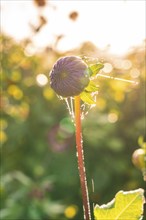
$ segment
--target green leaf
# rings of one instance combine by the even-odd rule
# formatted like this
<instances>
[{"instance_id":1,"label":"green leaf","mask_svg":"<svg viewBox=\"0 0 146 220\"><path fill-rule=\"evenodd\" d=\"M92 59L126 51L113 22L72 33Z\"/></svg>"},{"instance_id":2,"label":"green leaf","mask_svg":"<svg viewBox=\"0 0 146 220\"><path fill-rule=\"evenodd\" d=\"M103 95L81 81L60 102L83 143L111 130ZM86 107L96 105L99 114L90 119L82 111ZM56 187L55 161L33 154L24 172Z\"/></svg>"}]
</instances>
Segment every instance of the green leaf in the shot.
<instances>
[{"instance_id":1,"label":"green leaf","mask_svg":"<svg viewBox=\"0 0 146 220\"><path fill-rule=\"evenodd\" d=\"M90 105L95 104L96 104L96 103L93 98L89 92L83 91L80 95L81 100L86 103Z\"/></svg>"},{"instance_id":2,"label":"green leaf","mask_svg":"<svg viewBox=\"0 0 146 220\"><path fill-rule=\"evenodd\" d=\"M139 136L138 139L138 143L140 147L142 147L144 142L144 137L143 136Z\"/></svg>"},{"instance_id":3,"label":"green leaf","mask_svg":"<svg viewBox=\"0 0 146 220\"><path fill-rule=\"evenodd\" d=\"M120 191L116 194L115 199L114 199L109 203L105 205L100 206L98 205L95 206L94 211L95 220L142 220L143 207L144 201L144 190L142 189L137 189L139 190L130 191L126 192Z\"/></svg>"},{"instance_id":4,"label":"green leaf","mask_svg":"<svg viewBox=\"0 0 146 220\"><path fill-rule=\"evenodd\" d=\"M85 87L85 91L90 92L94 92L98 91L99 87L92 81L90 81L90 82L86 88Z\"/></svg>"},{"instance_id":5,"label":"green leaf","mask_svg":"<svg viewBox=\"0 0 146 220\"><path fill-rule=\"evenodd\" d=\"M98 72L105 66L101 63L97 64L94 64L90 66L89 67L90 71L91 69L91 76L96 76L94 75L98 74Z\"/></svg>"}]
</instances>

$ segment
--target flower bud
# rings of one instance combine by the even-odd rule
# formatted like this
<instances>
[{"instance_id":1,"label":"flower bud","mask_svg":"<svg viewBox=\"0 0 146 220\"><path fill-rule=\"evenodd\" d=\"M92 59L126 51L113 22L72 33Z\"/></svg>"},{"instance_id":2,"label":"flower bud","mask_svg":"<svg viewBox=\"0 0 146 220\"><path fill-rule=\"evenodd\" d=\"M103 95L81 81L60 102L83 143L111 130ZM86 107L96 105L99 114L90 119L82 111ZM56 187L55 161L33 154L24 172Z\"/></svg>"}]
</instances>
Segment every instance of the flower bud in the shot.
<instances>
[{"instance_id":1,"label":"flower bud","mask_svg":"<svg viewBox=\"0 0 146 220\"><path fill-rule=\"evenodd\" d=\"M135 166L140 169L142 169L140 170L146 169L146 167L145 154L144 149L140 148L136 150L135 150L132 156L132 161Z\"/></svg>"},{"instance_id":2,"label":"flower bud","mask_svg":"<svg viewBox=\"0 0 146 220\"><path fill-rule=\"evenodd\" d=\"M53 68L50 74L50 84L53 90L59 95L63 97L76 96L80 94L89 83L89 76L90 78L89 70L87 65L80 57L74 56L68 56L58 59L57 61L53 67Z\"/></svg>"}]
</instances>

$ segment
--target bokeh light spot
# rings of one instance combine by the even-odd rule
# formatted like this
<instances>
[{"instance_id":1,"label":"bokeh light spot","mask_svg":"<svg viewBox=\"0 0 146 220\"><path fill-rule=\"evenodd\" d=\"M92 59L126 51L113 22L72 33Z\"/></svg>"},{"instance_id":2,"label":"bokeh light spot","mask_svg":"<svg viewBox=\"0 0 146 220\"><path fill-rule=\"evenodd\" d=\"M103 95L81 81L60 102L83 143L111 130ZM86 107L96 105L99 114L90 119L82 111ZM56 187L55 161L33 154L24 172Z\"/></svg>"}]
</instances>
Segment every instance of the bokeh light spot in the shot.
<instances>
[{"instance_id":1,"label":"bokeh light spot","mask_svg":"<svg viewBox=\"0 0 146 220\"><path fill-rule=\"evenodd\" d=\"M138 78L140 76L140 72L137 68L133 68L132 70L131 68L130 74L132 78Z\"/></svg>"},{"instance_id":2,"label":"bokeh light spot","mask_svg":"<svg viewBox=\"0 0 146 220\"><path fill-rule=\"evenodd\" d=\"M104 110L106 106L106 101L102 98L98 97L96 102L97 104L97 108L100 110Z\"/></svg>"},{"instance_id":3,"label":"bokeh light spot","mask_svg":"<svg viewBox=\"0 0 146 220\"><path fill-rule=\"evenodd\" d=\"M25 49L24 52L27 57L30 57L36 54L36 52L37 52L35 47L31 44L28 44Z\"/></svg>"},{"instance_id":4,"label":"bokeh light spot","mask_svg":"<svg viewBox=\"0 0 146 220\"><path fill-rule=\"evenodd\" d=\"M23 95L23 94L22 90L18 89L20 88L15 85L10 85L8 88L8 94L12 96L13 96L14 99L18 100L22 99Z\"/></svg>"},{"instance_id":5,"label":"bokeh light spot","mask_svg":"<svg viewBox=\"0 0 146 220\"><path fill-rule=\"evenodd\" d=\"M118 119L118 115L114 112L112 112L108 114L108 121L111 123L115 123Z\"/></svg>"},{"instance_id":6,"label":"bokeh light spot","mask_svg":"<svg viewBox=\"0 0 146 220\"><path fill-rule=\"evenodd\" d=\"M36 80L39 86L45 86L48 82L48 78L43 74L38 74L36 78Z\"/></svg>"},{"instance_id":7,"label":"bokeh light spot","mask_svg":"<svg viewBox=\"0 0 146 220\"><path fill-rule=\"evenodd\" d=\"M12 117L17 117L18 113L17 107L10 105L9 106L6 110L5 112Z\"/></svg>"},{"instance_id":8,"label":"bokeh light spot","mask_svg":"<svg viewBox=\"0 0 146 220\"><path fill-rule=\"evenodd\" d=\"M54 96L54 93L52 89L45 87L43 91L43 95L47 100L51 100Z\"/></svg>"},{"instance_id":9,"label":"bokeh light spot","mask_svg":"<svg viewBox=\"0 0 146 220\"><path fill-rule=\"evenodd\" d=\"M73 218L74 218L74 217L77 213L78 209L77 206L73 205L71 205L67 207L64 212L65 216L70 219Z\"/></svg>"},{"instance_id":10,"label":"bokeh light spot","mask_svg":"<svg viewBox=\"0 0 146 220\"><path fill-rule=\"evenodd\" d=\"M114 97L117 102L122 102L124 100L125 96L124 92L123 92L119 90L118 89L115 93Z\"/></svg>"},{"instance_id":11,"label":"bokeh light spot","mask_svg":"<svg viewBox=\"0 0 146 220\"><path fill-rule=\"evenodd\" d=\"M132 64L130 60L123 60L122 63L122 68L126 70L130 69L132 66Z\"/></svg>"},{"instance_id":12,"label":"bokeh light spot","mask_svg":"<svg viewBox=\"0 0 146 220\"><path fill-rule=\"evenodd\" d=\"M74 126L70 118L63 118L60 123L60 129L65 132L69 135L69 134L72 135L73 134L75 129L74 130Z\"/></svg>"},{"instance_id":13,"label":"bokeh light spot","mask_svg":"<svg viewBox=\"0 0 146 220\"><path fill-rule=\"evenodd\" d=\"M112 64L108 63L105 63L104 66L103 71L106 73L110 73L113 69L113 68Z\"/></svg>"}]
</instances>

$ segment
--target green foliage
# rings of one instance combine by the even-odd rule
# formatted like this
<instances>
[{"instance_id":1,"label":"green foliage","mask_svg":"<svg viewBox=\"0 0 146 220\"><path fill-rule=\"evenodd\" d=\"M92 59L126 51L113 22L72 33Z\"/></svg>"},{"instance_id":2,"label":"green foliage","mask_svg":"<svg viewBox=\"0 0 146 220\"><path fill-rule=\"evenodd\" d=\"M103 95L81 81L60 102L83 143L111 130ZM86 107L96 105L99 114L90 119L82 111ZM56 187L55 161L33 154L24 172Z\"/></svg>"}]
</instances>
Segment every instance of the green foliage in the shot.
<instances>
[{"instance_id":1,"label":"green foliage","mask_svg":"<svg viewBox=\"0 0 146 220\"><path fill-rule=\"evenodd\" d=\"M61 56L66 54L59 54L55 50L43 51L42 53L31 56L25 48L29 48L31 43L23 42L18 44L8 37L2 36L1 39L2 50L1 101L1 159L1 184L0 188L1 200L1 205L3 220L21 220L19 219L36 220L54 219L67 220L71 215L73 220L82 219L82 205L76 155L74 131L69 120L69 115L66 107L63 102L59 100L49 86L49 73L55 61ZM105 61L112 65L113 69L111 75L123 78L131 78L133 71L140 71L140 76L134 80L139 80L139 85L135 86L113 80L97 77L94 82L99 88L95 107L91 109L83 121L83 136L85 152L85 159L90 195L91 207L93 203L102 204L110 200L117 191L122 190L126 191L135 189L140 187L144 189L144 182L140 171L134 167L131 160L131 156L134 150L137 149L137 141L139 136L143 135L144 127L144 108L145 98L144 91L145 85L144 52L143 47L139 47L124 58L119 59L113 58L113 63L111 57ZM72 51L72 54L84 54L98 56L95 52L95 47L85 44L80 47L77 52ZM131 62L131 66L129 70L116 66L116 63L121 62L123 63L123 59ZM48 78L48 83L44 85L40 85L37 77L41 72ZM95 186L93 192L91 184L92 178Z\"/></svg>"},{"instance_id":2,"label":"green foliage","mask_svg":"<svg viewBox=\"0 0 146 220\"><path fill-rule=\"evenodd\" d=\"M90 79L90 81L87 87L86 86L84 90L80 95L80 97L84 103L91 105L92 105L96 104L95 100L94 100L98 90L99 90L99 87L93 82L94 81ZM103 64L97 64L90 66L93 67L90 72L91 72L91 76L95 76L98 73L101 68L103 68ZM96 74L95 73L96 71Z\"/></svg>"},{"instance_id":3,"label":"green foliage","mask_svg":"<svg viewBox=\"0 0 146 220\"><path fill-rule=\"evenodd\" d=\"M142 219L143 210L144 196L144 190L140 189L137 190L125 192L121 191L116 194L115 199L114 199L109 203L105 205L100 206L96 205L94 209L94 213L95 217L96 220L122 220L126 219L125 220L131 219L129 220L138 220Z\"/></svg>"},{"instance_id":4,"label":"green foliage","mask_svg":"<svg viewBox=\"0 0 146 220\"><path fill-rule=\"evenodd\" d=\"M93 98L91 93L87 92L88 91L84 91L80 94L80 98L83 99L81 100L87 104L91 105L96 103Z\"/></svg>"},{"instance_id":5,"label":"green foliage","mask_svg":"<svg viewBox=\"0 0 146 220\"><path fill-rule=\"evenodd\" d=\"M90 80L89 84L85 89L86 92L96 92L100 89L99 88L94 82Z\"/></svg>"}]
</instances>

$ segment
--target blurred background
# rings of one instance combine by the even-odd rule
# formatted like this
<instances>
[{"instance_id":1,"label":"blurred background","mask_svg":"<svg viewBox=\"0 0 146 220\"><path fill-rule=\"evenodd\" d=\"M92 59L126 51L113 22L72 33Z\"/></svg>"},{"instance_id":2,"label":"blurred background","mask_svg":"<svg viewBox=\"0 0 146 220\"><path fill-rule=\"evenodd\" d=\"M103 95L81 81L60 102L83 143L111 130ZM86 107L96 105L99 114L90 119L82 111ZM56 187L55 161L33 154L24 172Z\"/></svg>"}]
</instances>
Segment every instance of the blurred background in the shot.
<instances>
[{"instance_id":1,"label":"blurred background","mask_svg":"<svg viewBox=\"0 0 146 220\"><path fill-rule=\"evenodd\" d=\"M145 1L130 1L126 0L116 1L51 1L43 0L11 1L1 0L1 59L2 63L1 86L1 117L0 121L1 127L0 135L1 147L1 182L0 186L1 202L1 219L6 220L49 220L63 220L72 219L76 220L83 219L81 195L77 164L74 127L65 104L56 95L49 85L49 73L56 60L61 56L74 55L81 55L97 59L105 64L102 74L134 81L139 83L137 85L130 83L99 77L96 80L99 90L96 107L92 108L82 122L83 126L83 132L85 159L91 206L96 203L101 204L109 202L119 190L132 190L145 187L141 172L132 165L131 156L138 147L138 140L140 136L144 136L145 124L145 29Z\"/></svg>"}]
</instances>

